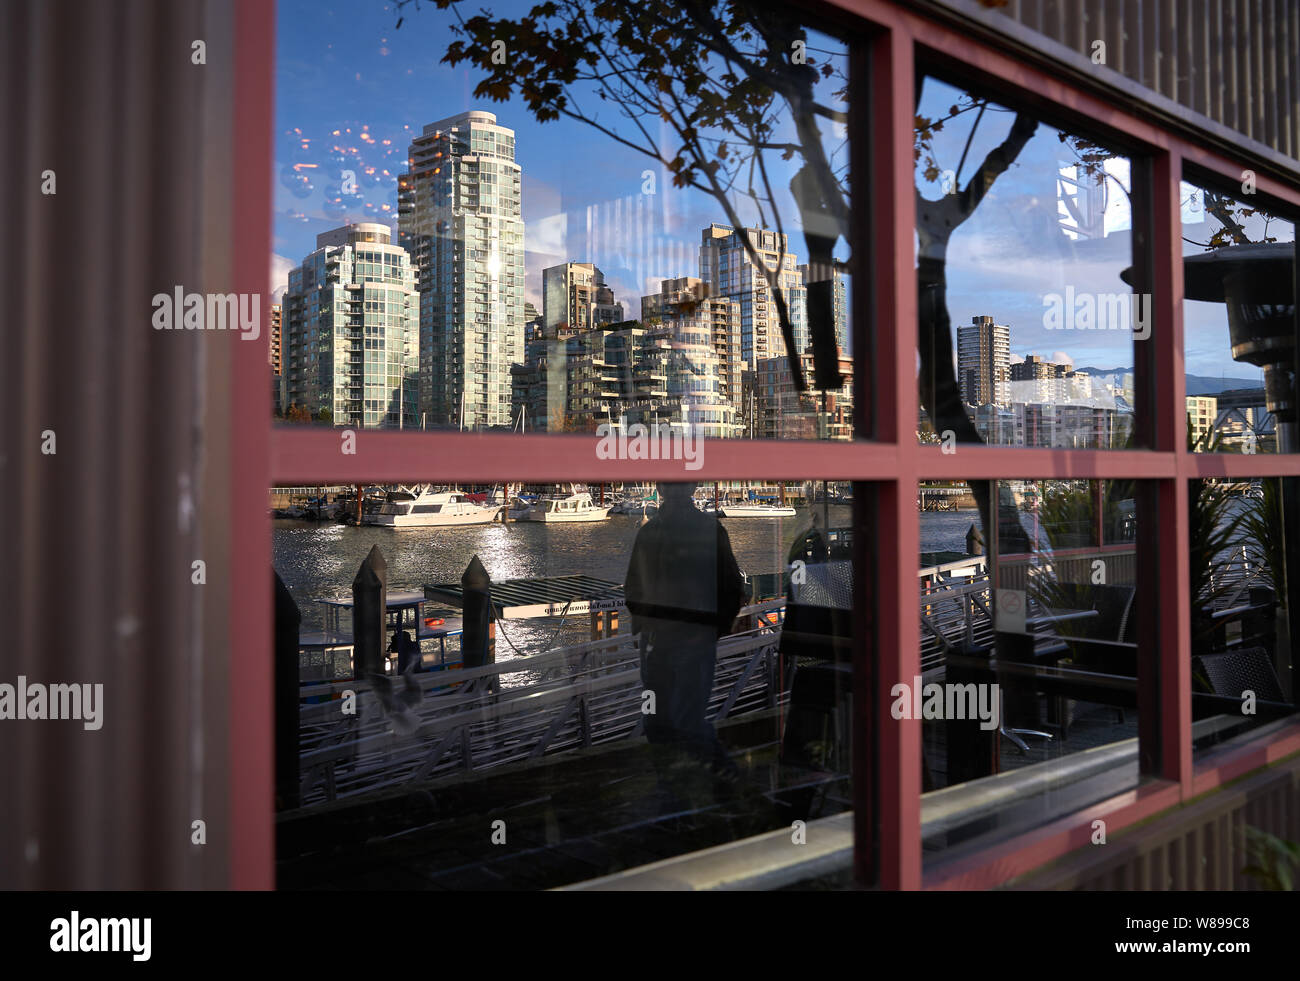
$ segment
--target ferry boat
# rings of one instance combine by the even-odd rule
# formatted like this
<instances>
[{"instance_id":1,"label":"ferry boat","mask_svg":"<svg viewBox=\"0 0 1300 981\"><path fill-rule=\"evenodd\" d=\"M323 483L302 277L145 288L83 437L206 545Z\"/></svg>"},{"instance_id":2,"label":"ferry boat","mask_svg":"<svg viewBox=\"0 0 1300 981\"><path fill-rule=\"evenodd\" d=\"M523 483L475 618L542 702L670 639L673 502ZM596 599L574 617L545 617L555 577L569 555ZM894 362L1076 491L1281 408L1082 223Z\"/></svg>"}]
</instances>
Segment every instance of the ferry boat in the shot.
<instances>
[{"instance_id":1,"label":"ferry boat","mask_svg":"<svg viewBox=\"0 0 1300 981\"><path fill-rule=\"evenodd\" d=\"M376 525L401 528L416 527L437 527L486 524L494 520L501 507L478 505L466 499L465 495L455 492L435 492L427 485L414 494L408 492L390 495L390 499L368 523Z\"/></svg>"},{"instance_id":2,"label":"ferry boat","mask_svg":"<svg viewBox=\"0 0 1300 981\"><path fill-rule=\"evenodd\" d=\"M543 498L525 512L517 520L551 523L568 522L587 522L602 521L608 519L611 506L601 506L594 503L589 492L575 492L563 497ZM512 511L511 518L516 512Z\"/></svg>"},{"instance_id":3,"label":"ferry boat","mask_svg":"<svg viewBox=\"0 0 1300 981\"><path fill-rule=\"evenodd\" d=\"M463 663L463 619L461 610L430 606L423 590L388 592L386 596L385 625L386 647L383 664L384 674L396 676L399 670L398 637L405 634L404 643L415 645L408 649L415 654L413 673L461 670ZM335 682L360 681L355 672L355 639L343 623L343 614L351 616L355 605L351 596L341 595L316 600L323 608L323 630L299 634L299 673L300 701L309 704L340 699L343 694ZM427 694L439 694L454 690L456 682L427 689Z\"/></svg>"}]
</instances>

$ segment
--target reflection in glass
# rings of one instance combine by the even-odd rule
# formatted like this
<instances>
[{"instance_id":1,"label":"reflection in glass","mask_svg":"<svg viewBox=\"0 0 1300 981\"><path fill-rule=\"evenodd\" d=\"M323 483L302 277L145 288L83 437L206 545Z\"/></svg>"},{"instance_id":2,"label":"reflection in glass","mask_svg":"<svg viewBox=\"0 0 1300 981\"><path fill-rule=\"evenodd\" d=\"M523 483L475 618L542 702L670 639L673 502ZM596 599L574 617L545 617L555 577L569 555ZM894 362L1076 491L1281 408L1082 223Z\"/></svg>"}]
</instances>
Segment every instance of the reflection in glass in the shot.
<instances>
[{"instance_id":1,"label":"reflection in glass","mask_svg":"<svg viewBox=\"0 0 1300 981\"><path fill-rule=\"evenodd\" d=\"M917 435L922 442L967 442L1036 447L1123 448L1129 444L1134 408L1134 344L1150 337L1151 297L1134 295L1119 276L1132 261L1131 161L1082 135L1054 129L1033 116L928 77L920 84L915 128L921 415Z\"/></svg>"},{"instance_id":2,"label":"reflection in glass","mask_svg":"<svg viewBox=\"0 0 1300 981\"><path fill-rule=\"evenodd\" d=\"M284 290L281 327L272 326L277 413L288 422L464 431L583 432L662 426L717 438L851 439L853 387L850 333L848 44L801 24L799 12L736 4L716 18L689 4L659 4L650 19L633 7L568 0L540 7L503 0L465 21L450 9L406 10L394 45L395 17L386 7L358 14L351 26L360 43L340 49L313 32L281 31L275 291ZM381 267L335 265L314 276L286 272L307 265L318 236L383 221L415 276L416 295L399 326L373 337L361 301ZM298 25L315 14L291 0L279 6L285 25ZM400 375L399 412L379 388ZM408 358L416 359L418 379L407 385ZM367 82L358 119L356 82Z\"/></svg>"},{"instance_id":3,"label":"reflection in glass","mask_svg":"<svg viewBox=\"0 0 1300 981\"><path fill-rule=\"evenodd\" d=\"M1237 481L1210 479L1189 482L1191 561L1190 569L1194 742L1197 752L1294 713L1294 640L1291 617L1296 585L1288 580L1294 552L1286 539L1298 510L1296 479L1268 479Z\"/></svg>"},{"instance_id":4,"label":"reflection in glass","mask_svg":"<svg viewBox=\"0 0 1300 981\"><path fill-rule=\"evenodd\" d=\"M292 488L274 495L288 517L275 521L273 553L277 576L279 866L281 883L306 888L400 883L417 888L540 888L570 884L849 809L853 496L848 484L738 481L706 484L319 489L305 509Z\"/></svg>"},{"instance_id":5,"label":"reflection in glass","mask_svg":"<svg viewBox=\"0 0 1300 981\"><path fill-rule=\"evenodd\" d=\"M1189 443L1197 452L1296 453L1296 333L1294 224L1219 191L1186 183L1182 184L1185 300L1184 307Z\"/></svg>"},{"instance_id":6,"label":"reflection in glass","mask_svg":"<svg viewBox=\"0 0 1300 981\"><path fill-rule=\"evenodd\" d=\"M1138 562L1136 485L1131 481L1000 481L995 493L1004 503L994 545L983 535L972 487L929 483L918 486L921 529L920 609L922 629L920 692L902 691L922 719L923 763L922 834L927 856L949 858L956 853L1010 837L1136 784L1142 770L1139 748Z\"/></svg>"}]
</instances>

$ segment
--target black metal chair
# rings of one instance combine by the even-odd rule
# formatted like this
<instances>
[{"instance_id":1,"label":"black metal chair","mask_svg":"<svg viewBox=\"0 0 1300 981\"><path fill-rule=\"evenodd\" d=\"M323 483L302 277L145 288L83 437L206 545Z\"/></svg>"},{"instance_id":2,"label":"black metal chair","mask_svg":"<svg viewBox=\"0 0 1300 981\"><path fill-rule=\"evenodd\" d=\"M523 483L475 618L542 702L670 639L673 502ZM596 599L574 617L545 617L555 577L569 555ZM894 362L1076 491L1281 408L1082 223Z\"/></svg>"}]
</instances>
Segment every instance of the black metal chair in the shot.
<instances>
[{"instance_id":1,"label":"black metal chair","mask_svg":"<svg viewBox=\"0 0 1300 981\"><path fill-rule=\"evenodd\" d=\"M1252 647L1196 656L1192 659L1208 680L1215 695L1224 696L1240 699L1244 691L1252 691L1260 701L1282 702L1286 700L1270 657L1266 649L1262 647Z\"/></svg>"}]
</instances>

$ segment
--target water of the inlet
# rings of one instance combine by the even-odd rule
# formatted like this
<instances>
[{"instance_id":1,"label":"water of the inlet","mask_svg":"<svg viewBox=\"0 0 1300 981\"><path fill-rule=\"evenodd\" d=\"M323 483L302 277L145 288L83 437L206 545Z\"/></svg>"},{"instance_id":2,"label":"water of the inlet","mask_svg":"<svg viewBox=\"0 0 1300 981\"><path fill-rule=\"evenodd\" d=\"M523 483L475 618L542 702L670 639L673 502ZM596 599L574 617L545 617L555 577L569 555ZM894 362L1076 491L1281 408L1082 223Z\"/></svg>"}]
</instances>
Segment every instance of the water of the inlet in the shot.
<instances>
[{"instance_id":1,"label":"water of the inlet","mask_svg":"<svg viewBox=\"0 0 1300 981\"><path fill-rule=\"evenodd\" d=\"M478 555L493 581L581 574L622 584L641 519L639 514L590 523L511 522L451 528L400 529L280 519L273 521L273 555L275 568L299 605L303 632L324 629L322 599L350 594L352 581L372 546L377 544L386 561L389 591L421 590L428 584L457 583L473 556ZM831 528L851 526L852 506L819 504L799 507L794 518L723 520L739 564L748 576L784 570L791 545L812 526L812 509ZM497 661L587 639L590 628L586 615L567 619L509 620L498 625ZM966 531L979 520L976 509L920 513L921 551L965 551Z\"/></svg>"}]
</instances>

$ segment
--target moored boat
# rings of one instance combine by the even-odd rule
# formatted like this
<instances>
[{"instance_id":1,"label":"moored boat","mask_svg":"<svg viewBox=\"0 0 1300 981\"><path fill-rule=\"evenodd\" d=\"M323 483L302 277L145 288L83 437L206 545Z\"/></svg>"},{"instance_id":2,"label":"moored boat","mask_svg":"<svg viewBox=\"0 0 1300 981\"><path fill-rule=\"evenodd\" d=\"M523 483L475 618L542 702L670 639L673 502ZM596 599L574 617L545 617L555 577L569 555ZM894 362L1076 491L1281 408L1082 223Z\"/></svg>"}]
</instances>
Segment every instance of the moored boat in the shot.
<instances>
[{"instance_id":1,"label":"moored boat","mask_svg":"<svg viewBox=\"0 0 1300 981\"><path fill-rule=\"evenodd\" d=\"M390 500L366 523L397 528L418 527L439 527L484 524L491 522L500 510L500 506L475 504L456 492L435 492L429 487L423 487L416 493L408 492L390 495Z\"/></svg>"},{"instance_id":2,"label":"moored boat","mask_svg":"<svg viewBox=\"0 0 1300 981\"><path fill-rule=\"evenodd\" d=\"M611 505L596 505L588 492L573 492L566 496L545 498L537 502L518 518L514 519L515 511L510 512L513 520L534 521L549 523L592 522L608 519Z\"/></svg>"},{"instance_id":3,"label":"moored boat","mask_svg":"<svg viewBox=\"0 0 1300 981\"><path fill-rule=\"evenodd\" d=\"M792 517L796 516L796 510L792 507L760 503L748 503L724 504L719 507L718 512L722 517L731 518L777 518Z\"/></svg>"}]
</instances>

